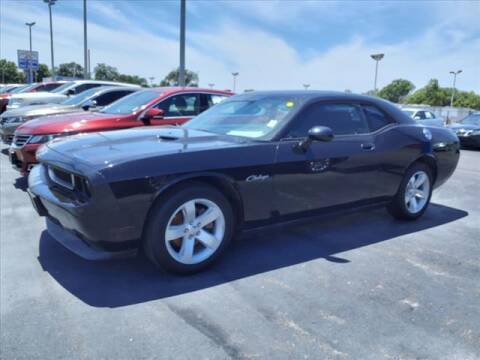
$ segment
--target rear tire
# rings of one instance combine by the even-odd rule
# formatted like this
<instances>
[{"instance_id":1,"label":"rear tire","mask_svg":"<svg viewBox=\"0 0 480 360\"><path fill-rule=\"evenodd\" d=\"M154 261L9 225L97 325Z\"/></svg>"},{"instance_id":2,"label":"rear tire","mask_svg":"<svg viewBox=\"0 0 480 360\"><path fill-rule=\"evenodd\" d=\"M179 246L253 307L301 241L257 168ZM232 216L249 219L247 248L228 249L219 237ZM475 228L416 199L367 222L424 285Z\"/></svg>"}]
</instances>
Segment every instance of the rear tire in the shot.
<instances>
[{"instance_id":1,"label":"rear tire","mask_svg":"<svg viewBox=\"0 0 480 360\"><path fill-rule=\"evenodd\" d=\"M433 187L433 178L431 169L426 164L420 163L414 163L407 171L395 196L387 207L387 209L392 216L399 219L410 220L414 220L423 215L429 205Z\"/></svg>"},{"instance_id":2,"label":"rear tire","mask_svg":"<svg viewBox=\"0 0 480 360\"><path fill-rule=\"evenodd\" d=\"M231 240L234 230L234 216L232 207L228 200L221 192L210 186L197 183L190 183L178 187L170 194L156 202L150 213L145 229L143 242L145 254L153 264L170 272L185 274L201 271L213 263L224 252Z\"/></svg>"}]
</instances>

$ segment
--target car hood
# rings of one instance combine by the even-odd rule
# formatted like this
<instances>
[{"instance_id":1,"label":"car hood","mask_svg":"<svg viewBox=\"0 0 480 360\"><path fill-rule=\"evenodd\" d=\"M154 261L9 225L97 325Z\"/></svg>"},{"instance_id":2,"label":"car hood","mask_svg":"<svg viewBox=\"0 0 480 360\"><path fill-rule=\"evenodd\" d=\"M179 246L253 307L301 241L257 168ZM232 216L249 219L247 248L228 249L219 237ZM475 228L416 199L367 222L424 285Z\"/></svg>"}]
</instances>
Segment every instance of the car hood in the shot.
<instances>
[{"instance_id":1,"label":"car hood","mask_svg":"<svg viewBox=\"0 0 480 360\"><path fill-rule=\"evenodd\" d=\"M456 123L448 126L451 130L455 131L462 130L480 130L480 125L479 125Z\"/></svg>"},{"instance_id":2,"label":"car hood","mask_svg":"<svg viewBox=\"0 0 480 360\"><path fill-rule=\"evenodd\" d=\"M114 121L126 118L129 115L118 115L106 114L98 112L92 112L80 111L75 113L70 113L67 115L58 115L46 116L35 119L24 124L17 129L18 134L19 133L31 135L42 134L75 133L90 131L101 130L105 128L105 121Z\"/></svg>"},{"instance_id":3,"label":"car hood","mask_svg":"<svg viewBox=\"0 0 480 360\"><path fill-rule=\"evenodd\" d=\"M2 114L2 117L16 117L23 116L27 117L32 116L39 116L53 114L70 110L74 110L79 108L70 105L54 104L42 104L38 105L32 105L26 106L16 109L8 110Z\"/></svg>"},{"instance_id":4,"label":"car hood","mask_svg":"<svg viewBox=\"0 0 480 360\"><path fill-rule=\"evenodd\" d=\"M106 132L101 132L89 134L81 134L64 138L58 138L47 144L47 148L70 158L72 163L79 162L99 170L103 168L110 168L121 163L161 156L206 150L221 149L234 146L238 146L249 141L231 136L219 135L197 130L187 130L181 127L169 126L153 126Z\"/></svg>"}]
</instances>

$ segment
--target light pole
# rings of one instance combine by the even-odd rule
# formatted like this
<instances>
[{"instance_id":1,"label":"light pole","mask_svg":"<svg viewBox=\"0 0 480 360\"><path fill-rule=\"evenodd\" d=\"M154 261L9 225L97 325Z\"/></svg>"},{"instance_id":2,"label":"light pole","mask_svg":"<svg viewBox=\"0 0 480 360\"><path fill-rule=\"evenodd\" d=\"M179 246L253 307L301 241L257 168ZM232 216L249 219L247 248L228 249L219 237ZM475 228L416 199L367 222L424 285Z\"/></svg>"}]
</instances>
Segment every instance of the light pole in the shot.
<instances>
[{"instance_id":1,"label":"light pole","mask_svg":"<svg viewBox=\"0 0 480 360\"><path fill-rule=\"evenodd\" d=\"M239 74L239 72L232 72L233 80L233 91L235 94L236 90L236 79Z\"/></svg>"},{"instance_id":2,"label":"light pole","mask_svg":"<svg viewBox=\"0 0 480 360\"><path fill-rule=\"evenodd\" d=\"M308 90L308 89L310 86L310 84L303 84L304 89L307 90Z\"/></svg>"},{"instance_id":3,"label":"light pole","mask_svg":"<svg viewBox=\"0 0 480 360\"><path fill-rule=\"evenodd\" d=\"M52 12L51 7L55 4L56 0L44 0L44 2L48 4L49 10L50 28L50 32L51 52L51 63L52 77L55 81L55 75L54 60L54 56L53 37L52 16Z\"/></svg>"},{"instance_id":4,"label":"light pole","mask_svg":"<svg viewBox=\"0 0 480 360\"><path fill-rule=\"evenodd\" d=\"M373 60L375 60L376 64L375 69L374 90L374 93L377 94L377 85L378 69L378 65L379 61L383 59L384 55L383 53L378 53L380 54L374 54L370 55Z\"/></svg>"},{"instance_id":5,"label":"light pole","mask_svg":"<svg viewBox=\"0 0 480 360\"><path fill-rule=\"evenodd\" d=\"M32 83L33 81L32 62L32 28L35 24L35 22L30 22L32 23L25 23L25 25L29 27L29 66L28 64L29 70L29 83Z\"/></svg>"},{"instance_id":6,"label":"light pole","mask_svg":"<svg viewBox=\"0 0 480 360\"><path fill-rule=\"evenodd\" d=\"M208 86L212 89L213 88L215 84L213 83L209 83Z\"/></svg>"},{"instance_id":7,"label":"light pole","mask_svg":"<svg viewBox=\"0 0 480 360\"><path fill-rule=\"evenodd\" d=\"M150 78L149 76L150 83L150 87L153 87L153 80L156 78L152 76Z\"/></svg>"},{"instance_id":8,"label":"light pole","mask_svg":"<svg viewBox=\"0 0 480 360\"><path fill-rule=\"evenodd\" d=\"M450 74L453 74L453 83L452 92L451 96L450 107L453 107L454 96L455 94L456 78L458 74L462 73L462 70L457 70L459 71L450 71Z\"/></svg>"},{"instance_id":9,"label":"light pole","mask_svg":"<svg viewBox=\"0 0 480 360\"><path fill-rule=\"evenodd\" d=\"M185 39L186 5L186 0L181 0L180 7L180 57L179 76L178 80L179 86L184 87L185 85Z\"/></svg>"},{"instance_id":10,"label":"light pole","mask_svg":"<svg viewBox=\"0 0 480 360\"><path fill-rule=\"evenodd\" d=\"M84 30L84 76L83 74L84 79L88 79L89 78L88 65L88 58L87 37L87 7L86 0L83 0L83 10Z\"/></svg>"}]
</instances>

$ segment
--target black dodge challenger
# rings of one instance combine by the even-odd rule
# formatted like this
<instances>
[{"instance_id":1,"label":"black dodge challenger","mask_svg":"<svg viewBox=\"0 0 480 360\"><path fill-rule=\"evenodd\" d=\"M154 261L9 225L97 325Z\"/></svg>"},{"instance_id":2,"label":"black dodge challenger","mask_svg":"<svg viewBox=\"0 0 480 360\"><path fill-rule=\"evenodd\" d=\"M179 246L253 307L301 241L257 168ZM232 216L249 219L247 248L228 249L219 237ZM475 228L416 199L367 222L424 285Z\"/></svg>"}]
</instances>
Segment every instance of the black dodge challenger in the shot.
<instances>
[{"instance_id":1,"label":"black dodge challenger","mask_svg":"<svg viewBox=\"0 0 480 360\"><path fill-rule=\"evenodd\" d=\"M182 273L195 272L208 266L223 253L235 233L239 230L302 217L384 205L393 216L404 219L416 219L424 213L429 203L433 189L443 184L454 173L459 157L459 140L451 130L418 125L394 105L380 99L343 93L311 91L249 92L229 98L180 127L148 127L110 132L80 135L53 141L42 147L37 154L40 164L31 171L29 178L29 194L38 213L47 217L47 228L52 237L77 254L88 259L102 259L132 254L141 248L153 263L168 270ZM149 122L147 112L142 120Z\"/></svg>"}]
</instances>

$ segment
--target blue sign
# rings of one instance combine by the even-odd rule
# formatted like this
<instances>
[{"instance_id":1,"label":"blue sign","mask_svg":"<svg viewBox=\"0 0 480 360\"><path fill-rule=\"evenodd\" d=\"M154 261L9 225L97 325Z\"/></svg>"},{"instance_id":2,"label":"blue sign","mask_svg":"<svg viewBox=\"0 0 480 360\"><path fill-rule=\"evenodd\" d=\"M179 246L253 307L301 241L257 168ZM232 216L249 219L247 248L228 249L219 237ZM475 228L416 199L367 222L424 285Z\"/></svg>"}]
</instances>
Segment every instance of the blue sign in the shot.
<instances>
[{"instance_id":1,"label":"blue sign","mask_svg":"<svg viewBox=\"0 0 480 360\"><path fill-rule=\"evenodd\" d=\"M32 70L38 70L39 66L38 59L38 51L18 50L17 49L18 62L18 66L19 68L24 70L28 70L32 67Z\"/></svg>"}]
</instances>

